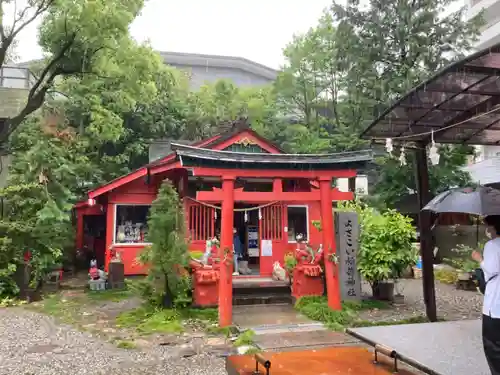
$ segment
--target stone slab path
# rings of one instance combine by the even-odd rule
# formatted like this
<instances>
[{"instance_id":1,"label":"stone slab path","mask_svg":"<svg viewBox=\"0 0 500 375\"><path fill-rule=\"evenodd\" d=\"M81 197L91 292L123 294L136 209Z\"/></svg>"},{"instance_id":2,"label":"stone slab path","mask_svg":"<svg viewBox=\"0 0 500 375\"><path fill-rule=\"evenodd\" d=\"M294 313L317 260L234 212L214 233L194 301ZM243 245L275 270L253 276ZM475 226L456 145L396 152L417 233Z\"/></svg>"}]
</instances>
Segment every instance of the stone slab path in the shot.
<instances>
[{"instance_id":1,"label":"stone slab path","mask_svg":"<svg viewBox=\"0 0 500 375\"><path fill-rule=\"evenodd\" d=\"M241 330L251 329L255 333L254 344L264 351L272 351L310 349L331 346L344 346L349 345L356 346L360 345L360 341L344 333L334 332L327 329L322 323L314 322L297 312L292 305L277 305L235 306L233 309L233 323Z\"/></svg>"},{"instance_id":2,"label":"stone slab path","mask_svg":"<svg viewBox=\"0 0 500 375\"><path fill-rule=\"evenodd\" d=\"M336 332L325 330L315 330L317 331L295 332L290 332L275 334L257 334L255 341L259 348L266 351L288 351L293 350L316 349L324 347L349 346L366 346L358 340L344 333Z\"/></svg>"},{"instance_id":3,"label":"stone slab path","mask_svg":"<svg viewBox=\"0 0 500 375\"><path fill-rule=\"evenodd\" d=\"M316 323L297 312L291 304L277 304L275 305L260 305L238 306L233 306L233 323L242 330L248 329L252 329L254 330L259 327L283 325L309 324Z\"/></svg>"},{"instance_id":4,"label":"stone slab path","mask_svg":"<svg viewBox=\"0 0 500 375\"><path fill-rule=\"evenodd\" d=\"M436 374L445 375L489 375L490 371L483 353L481 334L481 320L463 320L461 321L432 323L414 324L394 326L385 326L358 328L350 329L353 333L373 342L385 345L393 349L401 355L425 366Z\"/></svg>"}]
</instances>

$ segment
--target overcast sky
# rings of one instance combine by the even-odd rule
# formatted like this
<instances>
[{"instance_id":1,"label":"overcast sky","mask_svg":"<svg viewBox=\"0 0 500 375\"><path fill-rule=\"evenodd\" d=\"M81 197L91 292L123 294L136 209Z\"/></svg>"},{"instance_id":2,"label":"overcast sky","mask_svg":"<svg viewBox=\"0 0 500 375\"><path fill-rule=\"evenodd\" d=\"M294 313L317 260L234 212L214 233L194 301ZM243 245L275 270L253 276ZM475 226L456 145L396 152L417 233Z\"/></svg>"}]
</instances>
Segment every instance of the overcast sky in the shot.
<instances>
[{"instance_id":1,"label":"overcast sky","mask_svg":"<svg viewBox=\"0 0 500 375\"><path fill-rule=\"evenodd\" d=\"M165 51L226 55L246 58L274 68L279 68L283 61L282 50L295 34L305 32L317 22L324 8L330 5L332 0L147 0L141 16L133 24L131 30L133 37L140 41L149 40L155 49ZM41 52L37 45L37 24L33 24L20 35L17 51L20 62L41 57Z\"/></svg>"}]
</instances>

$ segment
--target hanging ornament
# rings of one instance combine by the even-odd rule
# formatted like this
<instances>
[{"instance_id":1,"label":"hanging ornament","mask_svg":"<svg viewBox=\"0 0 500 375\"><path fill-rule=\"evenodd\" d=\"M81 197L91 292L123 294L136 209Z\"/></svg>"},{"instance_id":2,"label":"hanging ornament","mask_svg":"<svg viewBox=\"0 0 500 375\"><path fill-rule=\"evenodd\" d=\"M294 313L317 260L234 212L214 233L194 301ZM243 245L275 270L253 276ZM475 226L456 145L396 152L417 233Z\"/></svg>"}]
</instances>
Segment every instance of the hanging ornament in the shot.
<instances>
[{"instance_id":1,"label":"hanging ornament","mask_svg":"<svg viewBox=\"0 0 500 375\"><path fill-rule=\"evenodd\" d=\"M258 219L261 220L262 220L262 215L261 208L259 208L258 211Z\"/></svg>"},{"instance_id":2,"label":"hanging ornament","mask_svg":"<svg viewBox=\"0 0 500 375\"><path fill-rule=\"evenodd\" d=\"M400 152L399 161L401 166L405 166L407 164L406 161L405 149L404 146L402 146Z\"/></svg>"},{"instance_id":3,"label":"hanging ornament","mask_svg":"<svg viewBox=\"0 0 500 375\"><path fill-rule=\"evenodd\" d=\"M248 221L248 215L247 211L244 211L244 220L246 224Z\"/></svg>"},{"instance_id":4,"label":"hanging ornament","mask_svg":"<svg viewBox=\"0 0 500 375\"><path fill-rule=\"evenodd\" d=\"M392 140L391 138L387 138L386 141L386 151L390 154L392 154L393 149Z\"/></svg>"},{"instance_id":5,"label":"hanging ornament","mask_svg":"<svg viewBox=\"0 0 500 375\"><path fill-rule=\"evenodd\" d=\"M429 158L433 166L439 164L440 157L437 146L434 140L433 134L433 130L431 133L431 146L429 150Z\"/></svg>"}]
</instances>

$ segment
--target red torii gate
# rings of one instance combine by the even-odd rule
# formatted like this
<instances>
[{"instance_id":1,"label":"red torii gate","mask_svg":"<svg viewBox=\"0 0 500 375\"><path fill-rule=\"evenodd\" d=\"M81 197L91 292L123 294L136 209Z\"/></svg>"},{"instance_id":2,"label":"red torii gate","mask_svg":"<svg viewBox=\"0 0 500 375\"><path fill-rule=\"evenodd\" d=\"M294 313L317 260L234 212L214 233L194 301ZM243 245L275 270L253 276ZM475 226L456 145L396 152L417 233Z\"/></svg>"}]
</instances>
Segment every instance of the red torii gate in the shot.
<instances>
[{"instance_id":1,"label":"red torii gate","mask_svg":"<svg viewBox=\"0 0 500 375\"><path fill-rule=\"evenodd\" d=\"M332 179L337 178L355 178L357 173L355 168L341 169L339 165L336 169L309 169L301 170L297 168L292 170L284 166L280 168L266 169L255 168L255 164L260 164L264 168L272 163L272 159L282 163L287 159L298 164L297 155L255 155L247 160L241 160L241 154L239 160L231 160L231 153L217 152L209 150L197 149L182 145L172 145L180 159L181 165L189 170L195 177L219 177L222 182L222 188L209 191L197 191L197 200L215 202L222 202L221 213L221 224L220 259L225 259L220 268L219 295L219 323L221 327L232 325L232 259L234 208L235 200L249 202L296 201L319 201L321 206L322 236L323 246L325 253L325 273L328 297L328 304L331 309L341 310L341 300L339 284L335 263L329 260L336 250L332 201L337 200L353 200L353 192L340 192L337 188L332 189ZM238 177L253 178L261 178L265 177L273 179L273 192L245 192L241 189L235 189L235 181ZM309 179L312 185L316 185L320 188L306 192L284 192L282 182L283 178ZM326 155L301 156L301 163L313 167L315 163L309 164L314 157L318 163L322 157L326 159ZM347 162L324 160L325 164L340 164L345 167ZM207 161L217 165L216 167L205 167ZM353 162L368 161L367 156L363 155L361 159ZM239 169L234 169L236 162ZM369 157L371 161L371 152Z\"/></svg>"}]
</instances>

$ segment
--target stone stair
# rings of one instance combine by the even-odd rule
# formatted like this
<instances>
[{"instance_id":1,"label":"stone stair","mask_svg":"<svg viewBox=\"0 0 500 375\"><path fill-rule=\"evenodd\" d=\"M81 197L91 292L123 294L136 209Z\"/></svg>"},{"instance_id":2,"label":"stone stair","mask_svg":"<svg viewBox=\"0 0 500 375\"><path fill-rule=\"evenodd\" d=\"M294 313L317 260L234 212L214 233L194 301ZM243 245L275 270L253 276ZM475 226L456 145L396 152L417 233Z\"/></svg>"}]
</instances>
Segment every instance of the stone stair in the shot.
<instances>
[{"instance_id":1,"label":"stone stair","mask_svg":"<svg viewBox=\"0 0 500 375\"><path fill-rule=\"evenodd\" d=\"M269 278L235 278L233 281L233 305L237 306L244 305L258 305L281 304L291 304L292 301L290 285L288 283L284 282L275 281Z\"/></svg>"},{"instance_id":2,"label":"stone stair","mask_svg":"<svg viewBox=\"0 0 500 375\"><path fill-rule=\"evenodd\" d=\"M293 306L289 304L273 305L234 306L233 310L233 323L240 332L251 330L254 332L254 345L260 349L266 352L305 350L310 350L335 346L365 346L359 340L342 332L334 332L328 329L322 323L313 321L305 317L295 310Z\"/></svg>"}]
</instances>

